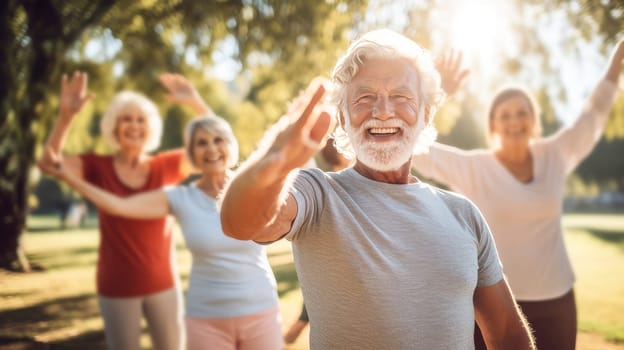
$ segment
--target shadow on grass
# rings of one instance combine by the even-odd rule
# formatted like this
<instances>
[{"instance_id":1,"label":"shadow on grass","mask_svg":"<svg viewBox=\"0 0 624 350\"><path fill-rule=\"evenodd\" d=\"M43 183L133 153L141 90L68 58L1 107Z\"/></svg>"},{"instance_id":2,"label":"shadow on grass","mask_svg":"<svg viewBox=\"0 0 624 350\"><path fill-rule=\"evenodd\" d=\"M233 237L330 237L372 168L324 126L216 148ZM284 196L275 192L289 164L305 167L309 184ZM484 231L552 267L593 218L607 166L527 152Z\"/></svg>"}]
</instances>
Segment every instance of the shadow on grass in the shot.
<instances>
[{"instance_id":1,"label":"shadow on grass","mask_svg":"<svg viewBox=\"0 0 624 350\"><path fill-rule=\"evenodd\" d=\"M11 335L35 335L63 326L72 326L72 320L88 319L94 317L99 317L99 311L95 295L91 294L84 294L75 296L47 301L30 306L13 310L4 311L0 311L0 335L4 336Z\"/></svg>"},{"instance_id":2,"label":"shadow on grass","mask_svg":"<svg viewBox=\"0 0 624 350\"><path fill-rule=\"evenodd\" d=\"M586 229L587 232L596 237L608 243L613 243L620 246L620 248L624 249L624 232L619 231L605 230L590 229Z\"/></svg>"},{"instance_id":3,"label":"shadow on grass","mask_svg":"<svg viewBox=\"0 0 624 350\"><path fill-rule=\"evenodd\" d=\"M49 350L80 350L84 349L95 350L107 350L104 332L101 330L99 331L91 331L83 333L77 336L66 339L62 341L57 341L49 344Z\"/></svg>"},{"instance_id":4,"label":"shadow on grass","mask_svg":"<svg viewBox=\"0 0 624 350\"><path fill-rule=\"evenodd\" d=\"M9 336L5 337L0 335L0 350L50 350L50 344L39 342L31 338L25 337L13 337Z\"/></svg>"},{"instance_id":5,"label":"shadow on grass","mask_svg":"<svg viewBox=\"0 0 624 350\"><path fill-rule=\"evenodd\" d=\"M624 250L624 231L614 230L605 230L597 229L592 227L580 226L574 226L572 229L586 232L592 236L597 238L606 243L612 244L619 247L620 249Z\"/></svg>"},{"instance_id":6,"label":"shadow on grass","mask_svg":"<svg viewBox=\"0 0 624 350\"><path fill-rule=\"evenodd\" d=\"M6 337L0 336L0 350L82 350L86 349L93 350L107 350L104 333L101 329L100 331L91 331L83 333L77 336L66 339L65 340L48 343L39 342L32 338L26 337Z\"/></svg>"},{"instance_id":7,"label":"shadow on grass","mask_svg":"<svg viewBox=\"0 0 624 350\"><path fill-rule=\"evenodd\" d=\"M29 261L45 266L46 269L53 270L58 270L83 267L95 267L97 260L97 246L85 247L71 249L65 248L61 248L54 250L48 250L44 253L37 253L27 254Z\"/></svg>"},{"instance_id":8,"label":"shadow on grass","mask_svg":"<svg viewBox=\"0 0 624 350\"><path fill-rule=\"evenodd\" d=\"M92 331L57 342L46 344L36 341L35 337L39 335L65 328L70 329L75 326L75 322L92 318L100 317L99 310L96 297L92 294L84 294L65 298L61 298L18 309L0 312L0 349L4 350L15 349L99 349L96 343L101 343L104 350L104 337L102 331Z\"/></svg>"}]
</instances>

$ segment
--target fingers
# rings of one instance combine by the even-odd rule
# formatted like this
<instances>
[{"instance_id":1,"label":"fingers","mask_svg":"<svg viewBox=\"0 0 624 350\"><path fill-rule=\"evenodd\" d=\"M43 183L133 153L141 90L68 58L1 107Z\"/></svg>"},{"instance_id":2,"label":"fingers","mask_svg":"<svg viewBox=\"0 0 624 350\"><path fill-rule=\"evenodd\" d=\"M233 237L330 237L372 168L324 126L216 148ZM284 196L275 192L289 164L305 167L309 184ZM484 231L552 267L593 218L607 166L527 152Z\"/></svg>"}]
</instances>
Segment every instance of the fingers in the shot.
<instances>
[{"instance_id":1,"label":"fingers","mask_svg":"<svg viewBox=\"0 0 624 350\"><path fill-rule=\"evenodd\" d=\"M296 102L296 105L294 110L297 115L297 118L295 122L295 128L302 129L308 124L308 120L313 116L313 111L315 107L321 100L326 90L323 85L323 81L315 79L310 84L302 97L302 99ZM301 113L297 113L300 109Z\"/></svg>"},{"instance_id":2,"label":"fingers","mask_svg":"<svg viewBox=\"0 0 624 350\"><path fill-rule=\"evenodd\" d=\"M335 119L328 112L323 110L318 113L318 117L314 119L312 123L306 126L306 129L309 129L309 132L305 133L304 136L308 135L309 140L311 145L314 145L314 148L318 148L326 141L325 139L328 134L335 126Z\"/></svg>"},{"instance_id":3,"label":"fingers","mask_svg":"<svg viewBox=\"0 0 624 350\"><path fill-rule=\"evenodd\" d=\"M449 75L453 76L457 75L462 63L463 59L463 52L453 49L451 49L448 53L443 56L442 63L442 67Z\"/></svg>"},{"instance_id":4,"label":"fingers","mask_svg":"<svg viewBox=\"0 0 624 350\"><path fill-rule=\"evenodd\" d=\"M159 76L159 80L163 86L173 93L180 91L187 91L193 88L193 85L183 76L179 74L169 73L164 73Z\"/></svg>"},{"instance_id":5,"label":"fingers","mask_svg":"<svg viewBox=\"0 0 624 350\"><path fill-rule=\"evenodd\" d=\"M75 99L79 104L83 104L94 96L94 94L90 92L87 92L88 84L88 74L84 72L78 71L74 71L70 78L68 78L67 74L63 74L61 78L61 94L69 98Z\"/></svg>"},{"instance_id":6,"label":"fingers","mask_svg":"<svg viewBox=\"0 0 624 350\"><path fill-rule=\"evenodd\" d=\"M62 171L62 156L51 150L50 148L46 147L44 154L37 162L37 167L45 173L52 176L59 176Z\"/></svg>"},{"instance_id":7,"label":"fingers","mask_svg":"<svg viewBox=\"0 0 624 350\"><path fill-rule=\"evenodd\" d=\"M159 76L159 80L160 82L165 88L170 89L175 83L175 74L169 73L164 73Z\"/></svg>"}]
</instances>

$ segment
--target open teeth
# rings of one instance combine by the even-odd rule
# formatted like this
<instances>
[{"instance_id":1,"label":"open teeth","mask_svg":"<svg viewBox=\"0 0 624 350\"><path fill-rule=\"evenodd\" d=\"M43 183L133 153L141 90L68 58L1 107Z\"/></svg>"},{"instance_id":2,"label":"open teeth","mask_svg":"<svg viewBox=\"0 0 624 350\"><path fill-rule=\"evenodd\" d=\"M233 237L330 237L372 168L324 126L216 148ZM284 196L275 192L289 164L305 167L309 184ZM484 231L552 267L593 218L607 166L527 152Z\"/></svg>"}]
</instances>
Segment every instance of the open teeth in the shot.
<instances>
[{"instance_id":1,"label":"open teeth","mask_svg":"<svg viewBox=\"0 0 624 350\"><path fill-rule=\"evenodd\" d=\"M369 129L369 132L372 134L394 134L398 132L399 130L399 128L393 127L387 127L383 128L373 128Z\"/></svg>"}]
</instances>

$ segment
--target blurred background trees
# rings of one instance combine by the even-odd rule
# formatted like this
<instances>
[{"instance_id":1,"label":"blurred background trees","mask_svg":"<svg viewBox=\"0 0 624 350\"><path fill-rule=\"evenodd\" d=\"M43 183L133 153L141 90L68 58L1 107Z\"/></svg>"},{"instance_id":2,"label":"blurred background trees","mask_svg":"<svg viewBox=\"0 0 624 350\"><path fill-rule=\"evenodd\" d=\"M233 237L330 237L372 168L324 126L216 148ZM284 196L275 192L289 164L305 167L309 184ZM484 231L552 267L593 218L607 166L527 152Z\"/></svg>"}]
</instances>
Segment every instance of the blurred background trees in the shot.
<instances>
[{"instance_id":1,"label":"blurred background trees","mask_svg":"<svg viewBox=\"0 0 624 350\"><path fill-rule=\"evenodd\" d=\"M224 0L202 1L180 0L5 0L0 3L0 39L2 60L0 66L0 257L0 268L28 269L27 261L19 262L19 240L31 210L56 211L55 204L75 200L75 195L62 185L42 180L33 164L56 117L60 76L79 68L89 73L89 89L97 95L84 109L73 125L66 148L67 152L108 151L100 138L99 119L114 93L124 89L138 90L151 98L159 105L166 129L161 148L180 147L184 124L192 117L188 111L164 102L157 76L166 71L180 73L192 80L212 108L231 123L239 140L242 159L250 153L265 130L285 111L286 103L316 75L327 75L352 38L364 31L380 27L390 27L415 39L437 56L452 47L461 49L471 74L465 87L445 105L436 118L442 141L465 148L484 146L483 117L487 100L501 84L512 82L525 84L540 98L546 130L551 132L575 117L585 97L600 77L608 51L624 31L624 1L515 1L511 2L446 0L419 1L373 0ZM607 133L596 150L578 170L579 181L624 190L621 150L624 136L624 102L621 98L609 122Z\"/></svg>"},{"instance_id":2,"label":"blurred background trees","mask_svg":"<svg viewBox=\"0 0 624 350\"><path fill-rule=\"evenodd\" d=\"M272 0L227 1L143 0L139 1L85 0L7 0L0 3L0 36L2 60L0 67L0 125L0 234L0 266L15 269L28 269L26 261L19 262L19 237L24 230L26 217L36 200L29 200L30 188L38 179L32 166L56 115L60 74L78 69L89 72L90 90L96 92L96 99L86 108L73 126L66 150L74 152L105 149L99 137L98 120L111 96L120 89L135 89L149 96L161 107L168 130L180 131L189 117L186 111L171 109L164 103L157 76L166 71L181 73L193 80L209 104L235 126L244 151L249 151L265 127L279 116L286 101L315 75L326 74L326 63L334 60L346 38L346 34L365 7L360 1L286 1ZM164 147L180 146L180 134L166 132ZM218 75L237 78L225 82Z\"/></svg>"}]
</instances>

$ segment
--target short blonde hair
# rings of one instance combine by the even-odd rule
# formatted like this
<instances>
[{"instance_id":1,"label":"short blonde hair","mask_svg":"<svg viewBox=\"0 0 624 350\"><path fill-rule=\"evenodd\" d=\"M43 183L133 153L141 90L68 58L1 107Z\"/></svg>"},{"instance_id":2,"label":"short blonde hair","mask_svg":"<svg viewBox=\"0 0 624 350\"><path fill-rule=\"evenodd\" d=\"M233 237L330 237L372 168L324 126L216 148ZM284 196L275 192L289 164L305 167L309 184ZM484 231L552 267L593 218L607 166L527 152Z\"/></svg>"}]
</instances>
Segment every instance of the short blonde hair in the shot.
<instances>
[{"instance_id":1,"label":"short blonde hair","mask_svg":"<svg viewBox=\"0 0 624 350\"><path fill-rule=\"evenodd\" d=\"M213 134L221 137L225 140L229 154L228 163L225 165L229 168L233 167L238 163L239 151L239 147L235 136L228 122L222 118L211 113L210 113L190 121L186 126L185 135L185 141L187 154L191 163L194 165L194 158L193 139L198 129L201 128Z\"/></svg>"},{"instance_id":2,"label":"short blonde hair","mask_svg":"<svg viewBox=\"0 0 624 350\"><path fill-rule=\"evenodd\" d=\"M148 126L148 136L144 148L144 152L150 152L155 150L159 147L162 133L162 120L156 106L152 101L142 94L132 91L123 91L116 94L103 116L100 123L100 128L103 136L107 143L116 151L120 148L116 134L115 134L119 117L125 112L132 109L138 109L146 118Z\"/></svg>"},{"instance_id":3,"label":"short blonde hair","mask_svg":"<svg viewBox=\"0 0 624 350\"><path fill-rule=\"evenodd\" d=\"M348 87L354 77L367 60L374 58L402 58L411 63L416 70L419 80L418 95L420 107L426 106L430 124L421 133L423 137L419 137L419 143L426 143L426 145L416 145L420 148L427 148L434 141L437 134L432 124L434 114L443 100L445 95L441 87L440 77L430 53L412 40L396 32L386 29L379 29L367 33L352 43L344 56L339 59L332 73L331 79L333 84L332 95L332 102L335 103L345 118L349 118L346 98ZM353 158L354 154L350 141L341 124L334 131L334 143L338 151L349 159Z\"/></svg>"}]
</instances>

